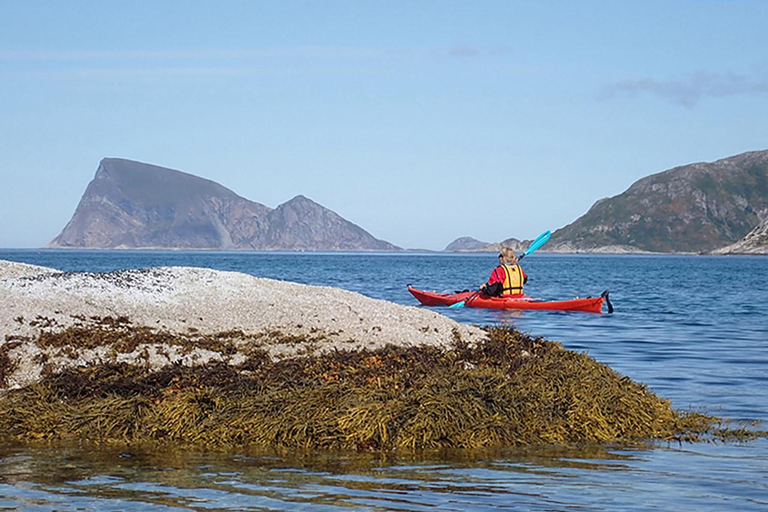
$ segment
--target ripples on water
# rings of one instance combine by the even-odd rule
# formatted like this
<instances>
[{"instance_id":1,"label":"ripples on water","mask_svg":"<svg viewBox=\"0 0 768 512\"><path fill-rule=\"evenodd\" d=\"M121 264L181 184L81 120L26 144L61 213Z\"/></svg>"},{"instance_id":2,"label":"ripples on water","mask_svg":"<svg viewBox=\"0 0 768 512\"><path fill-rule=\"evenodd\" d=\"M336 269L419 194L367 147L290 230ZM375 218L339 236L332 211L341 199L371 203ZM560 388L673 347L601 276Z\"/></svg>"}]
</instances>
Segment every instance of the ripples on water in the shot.
<instances>
[{"instance_id":1,"label":"ripples on water","mask_svg":"<svg viewBox=\"0 0 768 512\"><path fill-rule=\"evenodd\" d=\"M564 450L541 448L485 454L453 453L430 454L409 459L347 454L268 454L227 455L208 453L165 454L101 450L0 448L0 510L338 510L352 508L364 510L510 510L768 510L768 441L764 440L742 444L663 445L638 450L591 448ZM608 288L617 311L612 315L530 311L526 312L485 311L468 308L443 308L436 310L466 324L510 324L533 335L558 340L567 348L587 353L672 401L674 408L700 410L735 420L768 420L768 257L624 256L561 256L537 254L522 261L529 276L528 293L541 298L558 299L595 295ZM437 291L473 288L486 279L495 262L494 255L340 254L273 254L162 252L0 251L0 258L62 269L97 271L167 265L201 266L311 284L336 286L404 304L416 305L405 284Z\"/></svg>"},{"instance_id":2,"label":"ripples on water","mask_svg":"<svg viewBox=\"0 0 768 512\"><path fill-rule=\"evenodd\" d=\"M492 454L440 453L409 460L349 454L291 455L233 455L184 453L175 454L71 450L66 449L6 451L0 463L0 509L59 510L334 510L344 509L421 511L435 508L442 510L643 510L761 510L768 501L765 459L754 455L755 447L739 446L688 445L635 451L594 448L575 450L544 448Z\"/></svg>"}]
</instances>

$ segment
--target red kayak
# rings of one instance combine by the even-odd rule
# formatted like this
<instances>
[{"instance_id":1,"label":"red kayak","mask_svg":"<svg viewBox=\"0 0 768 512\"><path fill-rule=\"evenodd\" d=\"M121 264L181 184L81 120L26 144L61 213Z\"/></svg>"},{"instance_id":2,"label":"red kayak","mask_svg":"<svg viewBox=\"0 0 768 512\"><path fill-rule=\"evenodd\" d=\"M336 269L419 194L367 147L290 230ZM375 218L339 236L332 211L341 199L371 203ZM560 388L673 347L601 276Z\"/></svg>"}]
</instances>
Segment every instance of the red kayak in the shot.
<instances>
[{"instance_id":1,"label":"red kayak","mask_svg":"<svg viewBox=\"0 0 768 512\"><path fill-rule=\"evenodd\" d=\"M423 291L413 288L409 285L408 290L422 305L431 306L449 306L464 301L464 307L497 309L574 311L596 313L601 313L603 302L607 304L608 312L612 314L613 308L608 297L608 291L603 292L600 297L577 298L569 300L555 301L546 301L525 296L518 298L487 297L472 291L468 291L450 294Z\"/></svg>"}]
</instances>

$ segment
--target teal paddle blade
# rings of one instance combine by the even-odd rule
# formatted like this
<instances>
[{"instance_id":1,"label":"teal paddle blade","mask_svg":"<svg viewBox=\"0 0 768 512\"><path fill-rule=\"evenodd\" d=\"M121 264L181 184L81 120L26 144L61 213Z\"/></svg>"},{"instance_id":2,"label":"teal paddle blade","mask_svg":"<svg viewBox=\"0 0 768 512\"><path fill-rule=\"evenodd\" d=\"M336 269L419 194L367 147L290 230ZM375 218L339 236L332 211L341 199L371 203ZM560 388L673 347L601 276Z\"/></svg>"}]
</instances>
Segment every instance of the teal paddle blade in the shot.
<instances>
[{"instance_id":1,"label":"teal paddle blade","mask_svg":"<svg viewBox=\"0 0 768 512\"><path fill-rule=\"evenodd\" d=\"M524 253L526 256L534 252L548 241L552 233L548 230L535 239Z\"/></svg>"}]
</instances>

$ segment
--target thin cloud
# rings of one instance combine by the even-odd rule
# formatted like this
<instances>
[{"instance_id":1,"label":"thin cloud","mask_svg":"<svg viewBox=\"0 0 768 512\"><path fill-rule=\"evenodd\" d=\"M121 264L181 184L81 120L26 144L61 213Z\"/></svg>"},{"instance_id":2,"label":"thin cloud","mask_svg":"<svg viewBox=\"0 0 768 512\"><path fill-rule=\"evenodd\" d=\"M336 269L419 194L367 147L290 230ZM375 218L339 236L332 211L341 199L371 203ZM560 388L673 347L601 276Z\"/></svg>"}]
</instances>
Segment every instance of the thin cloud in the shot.
<instances>
[{"instance_id":1,"label":"thin cloud","mask_svg":"<svg viewBox=\"0 0 768 512\"><path fill-rule=\"evenodd\" d=\"M133 50L56 50L46 51L0 50L0 62L26 64L77 64L88 63L93 64L136 61L145 62L228 61L249 61L274 58L283 59L380 59L388 56L432 58L438 55L461 58L470 58L485 55L496 57L508 55L511 49L507 46L477 47L469 45L459 45L451 47L434 48L331 46L306 46L284 47L217 49L172 50L164 49Z\"/></svg>"},{"instance_id":2,"label":"thin cloud","mask_svg":"<svg viewBox=\"0 0 768 512\"><path fill-rule=\"evenodd\" d=\"M362 47L320 46L298 46L296 47L284 47L245 49L209 49L187 50L72 50L50 51L0 51L0 61L13 62L69 62L92 61L140 60L220 60L249 59L279 57L287 58L292 57L330 58L339 57L371 57L383 54L383 49Z\"/></svg>"},{"instance_id":3,"label":"thin cloud","mask_svg":"<svg viewBox=\"0 0 768 512\"><path fill-rule=\"evenodd\" d=\"M207 77L218 78L230 76L281 75L307 70L307 63L316 63L324 67L328 62L357 66L375 65L398 59L471 58L483 55L500 56L509 51L507 47L478 48L467 45L437 48L396 48L353 46L290 46L282 47L217 49L205 48L189 50L158 49L136 50L131 49L107 50L56 50L46 51L0 50L0 76L14 78L61 79L142 78Z\"/></svg>"},{"instance_id":4,"label":"thin cloud","mask_svg":"<svg viewBox=\"0 0 768 512\"><path fill-rule=\"evenodd\" d=\"M762 78L754 78L733 73L719 74L715 73L699 72L674 80L663 81L652 78L634 79L627 79L611 84L604 89L601 98L612 98L616 96L626 96L635 97L646 94L656 96L691 109L701 100L707 98L720 98L734 96L751 96L768 94L768 79Z\"/></svg>"},{"instance_id":5,"label":"thin cloud","mask_svg":"<svg viewBox=\"0 0 768 512\"><path fill-rule=\"evenodd\" d=\"M325 63L329 61L366 62L379 60L387 54L382 49L367 47L298 46L292 47L177 50L158 49L142 50L106 50L0 51L0 65L0 76L4 77L77 79L122 78L226 77L239 75L290 74L292 69L303 69L307 62Z\"/></svg>"},{"instance_id":6,"label":"thin cloud","mask_svg":"<svg viewBox=\"0 0 768 512\"><path fill-rule=\"evenodd\" d=\"M454 47L449 50L449 55L455 57L475 57L480 55L480 50L476 48L467 46L457 46L459 47Z\"/></svg>"}]
</instances>

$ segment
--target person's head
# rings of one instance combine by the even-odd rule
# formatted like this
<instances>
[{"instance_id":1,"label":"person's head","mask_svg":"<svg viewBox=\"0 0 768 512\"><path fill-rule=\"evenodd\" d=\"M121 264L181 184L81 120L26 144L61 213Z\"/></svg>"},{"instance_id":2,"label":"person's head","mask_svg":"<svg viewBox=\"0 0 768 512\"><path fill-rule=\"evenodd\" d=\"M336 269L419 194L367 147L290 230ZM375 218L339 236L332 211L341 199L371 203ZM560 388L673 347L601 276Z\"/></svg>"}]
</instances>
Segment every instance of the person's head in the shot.
<instances>
[{"instance_id":1,"label":"person's head","mask_svg":"<svg viewBox=\"0 0 768 512\"><path fill-rule=\"evenodd\" d=\"M499 256L500 262L503 263L512 265L517 263L518 259L516 254L515 254L514 250L508 247L502 247Z\"/></svg>"}]
</instances>

